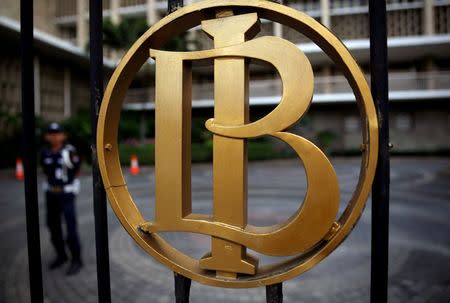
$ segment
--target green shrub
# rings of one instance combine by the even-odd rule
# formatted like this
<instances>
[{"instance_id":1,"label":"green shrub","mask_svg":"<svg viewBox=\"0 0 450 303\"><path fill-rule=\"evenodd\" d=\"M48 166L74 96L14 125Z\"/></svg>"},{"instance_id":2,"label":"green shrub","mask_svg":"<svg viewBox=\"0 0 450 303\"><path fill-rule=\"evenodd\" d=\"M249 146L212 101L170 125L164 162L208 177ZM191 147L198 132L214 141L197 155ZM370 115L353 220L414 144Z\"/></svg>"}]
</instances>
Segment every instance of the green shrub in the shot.
<instances>
[{"instance_id":1,"label":"green shrub","mask_svg":"<svg viewBox=\"0 0 450 303\"><path fill-rule=\"evenodd\" d=\"M132 139L138 139L140 136L140 129L139 120L136 116L131 113L122 113L121 118L119 125L119 132L118 130L119 142L120 142Z\"/></svg>"},{"instance_id":2,"label":"green shrub","mask_svg":"<svg viewBox=\"0 0 450 303\"><path fill-rule=\"evenodd\" d=\"M135 113L126 113L125 111L122 115L119 130L119 143L120 160L122 164L128 166L130 162L131 155L136 154L141 165L154 165L154 155L155 151L154 144L149 142L141 143L138 141L139 135L139 121ZM0 143L3 148L2 155L0 158L0 167L13 167L15 164L15 159L20 156L21 142L21 118L20 114L15 115L4 113L0 113ZM62 122L68 137L68 141L76 147L80 155L86 163L91 163L91 116L89 110L82 110L68 119ZM194 117L192 123L192 163L212 161L213 149L212 134L203 126L206 118ZM249 160L262 160L283 157L281 153L273 149L272 143L264 139L256 139L248 141L248 152ZM37 125L35 142L38 152L45 143L44 136L48 122L38 118L35 125ZM154 135L154 119L148 118L146 128L146 136L150 136Z\"/></svg>"},{"instance_id":3,"label":"green shrub","mask_svg":"<svg viewBox=\"0 0 450 303\"><path fill-rule=\"evenodd\" d=\"M132 155L137 155L140 165L153 165L155 156L155 148L154 144L149 143L147 144L119 144L119 153L120 161L122 165L126 166L130 165L130 160Z\"/></svg>"},{"instance_id":4,"label":"green shrub","mask_svg":"<svg viewBox=\"0 0 450 303\"><path fill-rule=\"evenodd\" d=\"M123 166L130 166L130 160L132 155L137 155L140 165L154 165L155 147L153 143L139 144L120 143L119 145L120 161ZM257 141L253 142L251 140L248 144L248 153L250 161L257 160L265 160L280 157L281 155L274 152L270 142L262 141ZM212 140L209 140L204 143L192 143L192 152L191 157L193 163L212 161L213 149Z\"/></svg>"},{"instance_id":5,"label":"green shrub","mask_svg":"<svg viewBox=\"0 0 450 303\"><path fill-rule=\"evenodd\" d=\"M92 156L91 153L91 116L89 110L82 110L68 119L62 122L66 132L69 142L76 147L79 153L86 162L91 163ZM135 114L123 113L121 119L119 126L119 133L118 131L119 142L132 139L137 140L139 137L139 120L137 119ZM42 130L45 131L45 126Z\"/></svg>"},{"instance_id":6,"label":"green shrub","mask_svg":"<svg viewBox=\"0 0 450 303\"><path fill-rule=\"evenodd\" d=\"M22 153L22 121L21 114L12 114L4 112L0 112L0 145L2 148L2 154L0 158L0 168L14 167L16 158L21 157L23 158ZM37 157L43 144L41 129L46 126L46 123L38 117L36 119L36 137L30 141L35 145L38 152Z\"/></svg>"},{"instance_id":7,"label":"green shrub","mask_svg":"<svg viewBox=\"0 0 450 303\"><path fill-rule=\"evenodd\" d=\"M119 145L120 161L122 165L126 166L130 165L130 160L132 155L137 155L140 165L154 165L155 151L155 147L153 143L141 144L133 144L121 143ZM212 148L211 148L205 144L193 143L192 146L192 162L204 162L212 160Z\"/></svg>"},{"instance_id":8,"label":"green shrub","mask_svg":"<svg viewBox=\"0 0 450 303\"><path fill-rule=\"evenodd\" d=\"M212 160L213 151L212 146L212 144L211 144L207 142L203 143L193 143L192 145L191 154L192 162L207 162Z\"/></svg>"},{"instance_id":9,"label":"green shrub","mask_svg":"<svg viewBox=\"0 0 450 303\"><path fill-rule=\"evenodd\" d=\"M334 132L330 130L323 130L317 134L316 139L320 148L324 149L326 152L328 149L332 144L338 137L338 135Z\"/></svg>"},{"instance_id":10,"label":"green shrub","mask_svg":"<svg viewBox=\"0 0 450 303\"><path fill-rule=\"evenodd\" d=\"M265 160L274 158L278 158L282 155L277 153L276 153L273 148L272 143L267 141L249 141L248 144L248 158L250 161L259 160Z\"/></svg>"},{"instance_id":11,"label":"green shrub","mask_svg":"<svg viewBox=\"0 0 450 303\"><path fill-rule=\"evenodd\" d=\"M193 143L204 143L212 139L212 134L206 129L205 124L206 118L197 117L193 117L192 122L191 139Z\"/></svg>"}]
</instances>

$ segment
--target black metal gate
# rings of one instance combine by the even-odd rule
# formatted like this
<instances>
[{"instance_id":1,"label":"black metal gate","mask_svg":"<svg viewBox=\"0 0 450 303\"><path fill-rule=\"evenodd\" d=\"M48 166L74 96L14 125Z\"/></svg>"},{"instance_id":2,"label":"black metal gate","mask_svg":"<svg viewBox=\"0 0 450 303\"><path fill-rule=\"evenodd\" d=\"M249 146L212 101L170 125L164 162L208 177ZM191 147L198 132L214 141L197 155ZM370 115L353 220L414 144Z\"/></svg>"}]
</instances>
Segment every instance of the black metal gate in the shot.
<instances>
[{"instance_id":1,"label":"black metal gate","mask_svg":"<svg viewBox=\"0 0 450 303\"><path fill-rule=\"evenodd\" d=\"M375 303L387 302L388 282L389 189L390 171L389 159L388 88L386 7L386 0L369 0L371 72L371 81L372 93L378 113L380 139L377 170L372 190L372 238L371 261L371 285L370 302ZM26 218L31 303L43 303L43 291L39 229L39 215L38 210L36 149L34 141L35 133L33 62L34 51L33 46L33 0L21 0L21 48L22 70L22 100L23 146L25 177ZM111 303L110 274L109 263L106 197L101 178L96 157L96 142L95 138L98 115L103 93L102 0L90 0L89 12L90 36L90 88L91 93L93 176L97 268L98 293L98 302L103 303ZM177 303L189 302L189 293L191 280L175 273L175 295ZM282 284L267 286L266 293L268 303L282 303ZM172 12L183 6L183 0L168 0L168 13Z\"/></svg>"}]
</instances>

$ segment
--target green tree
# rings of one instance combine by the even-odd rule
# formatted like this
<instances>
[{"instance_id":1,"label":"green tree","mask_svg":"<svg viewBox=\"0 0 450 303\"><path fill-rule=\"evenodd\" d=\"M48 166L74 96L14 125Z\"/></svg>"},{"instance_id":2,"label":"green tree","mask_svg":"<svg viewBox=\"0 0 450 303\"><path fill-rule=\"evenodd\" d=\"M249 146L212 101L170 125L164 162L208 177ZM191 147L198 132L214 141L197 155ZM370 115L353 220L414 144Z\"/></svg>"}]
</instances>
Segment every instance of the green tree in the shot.
<instances>
[{"instance_id":1,"label":"green tree","mask_svg":"<svg viewBox=\"0 0 450 303\"><path fill-rule=\"evenodd\" d=\"M113 49L120 50L128 50L136 40L148 30L149 26L145 18L143 17L133 17L131 18L127 18L117 25L112 23L111 19L105 19L103 22L103 43ZM187 51L186 33L182 33L166 43L164 49L172 51Z\"/></svg>"},{"instance_id":2,"label":"green tree","mask_svg":"<svg viewBox=\"0 0 450 303\"><path fill-rule=\"evenodd\" d=\"M91 118L89 109L81 110L76 114L67 119L62 123L65 129L66 133L68 137L68 141L76 147L79 153L86 162L91 162L92 158L91 149Z\"/></svg>"},{"instance_id":3,"label":"green tree","mask_svg":"<svg viewBox=\"0 0 450 303\"><path fill-rule=\"evenodd\" d=\"M104 44L114 49L121 50L125 50L129 48L149 27L145 18L143 17L135 17L133 18L126 18L120 23L116 25L112 23L111 19L105 19L103 23L103 40Z\"/></svg>"}]
</instances>

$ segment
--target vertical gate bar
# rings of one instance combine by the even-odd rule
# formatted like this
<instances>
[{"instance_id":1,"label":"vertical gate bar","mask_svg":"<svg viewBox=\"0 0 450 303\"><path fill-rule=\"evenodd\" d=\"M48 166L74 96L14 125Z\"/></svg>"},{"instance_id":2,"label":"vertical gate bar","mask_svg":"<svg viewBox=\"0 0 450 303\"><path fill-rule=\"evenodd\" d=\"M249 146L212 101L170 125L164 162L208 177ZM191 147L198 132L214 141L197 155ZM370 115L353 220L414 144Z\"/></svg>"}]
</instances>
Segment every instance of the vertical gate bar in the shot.
<instances>
[{"instance_id":1,"label":"vertical gate bar","mask_svg":"<svg viewBox=\"0 0 450 303\"><path fill-rule=\"evenodd\" d=\"M191 284L191 279L188 278L176 273L174 273L175 287L175 302L178 303L189 303L190 290Z\"/></svg>"},{"instance_id":2,"label":"vertical gate bar","mask_svg":"<svg viewBox=\"0 0 450 303\"><path fill-rule=\"evenodd\" d=\"M175 291L175 303L189 303L190 292L191 282L192 280L177 273L174 273ZM167 14L171 13L184 6L183 0L168 0Z\"/></svg>"},{"instance_id":3,"label":"vertical gate bar","mask_svg":"<svg viewBox=\"0 0 450 303\"><path fill-rule=\"evenodd\" d=\"M266 302L269 303L282 303L283 301L283 292L282 283L277 283L279 284L270 285L266 286Z\"/></svg>"},{"instance_id":4,"label":"vertical gate bar","mask_svg":"<svg viewBox=\"0 0 450 303\"><path fill-rule=\"evenodd\" d=\"M387 37L386 0L369 0L370 38L371 78L372 93L377 107L379 124L379 140L378 163L375 178L372 189L372 243L371 266L371 284L370 297L372 303L380 303L387 302L388 292L388 275L389 207L390 166L389 143L389 115L388 92Z\"/></svg>"},{"instance_id":5,"label":"vertical gate bar","mask_svg":"<svg viewBox=\"0 0 450 303\"><path fill-rule=\"evenodd\" d=\"M98 302L103 303L111 303L111 298L109 257L108 230L106 195L99 170L97 155L96 137L98 116L103 94L103 69L102 20L102 1L98 0L90 0L89 8L90 48L90 81L91 115L92 143L92 164L95 229L97 272L98 296Z\"/></svg>"},{"instance_id":6,"label":"vertical gate bar","mask_svg":"<svg viewBox=\"0 0 450 303\"><path fill-rule=\"evenodd\" d=\"M33 66L34 54L33 31L33 0L21 0L20 5L20 18L21 28L20 32L21 50L21 72L22 116L22 149L24 160L25 181L26 221L28 254L30 289L30 297L32 303L43 303L43 289L39 226L39 217L37 187L37 171L35 137L35 129L36 123L35 119L34 92L34 70Z\"/></svg>"}]
</instances>

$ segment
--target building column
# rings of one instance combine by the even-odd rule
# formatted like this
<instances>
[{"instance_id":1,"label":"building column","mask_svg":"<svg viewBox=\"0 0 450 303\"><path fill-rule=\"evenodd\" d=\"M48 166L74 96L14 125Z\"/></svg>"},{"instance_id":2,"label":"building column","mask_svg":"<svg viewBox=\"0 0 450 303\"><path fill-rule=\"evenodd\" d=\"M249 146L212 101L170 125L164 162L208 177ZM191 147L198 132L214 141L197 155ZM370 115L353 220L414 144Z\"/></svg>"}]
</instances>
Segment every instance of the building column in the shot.
<instances>
[{"instance_id":1,"label":"building column","mask_svg":"<svg viewBox=\"0 0 450 303\"><path fill-rule=\"evenodd\" d=\"M328 28L331 28L330 6L330 4L329 0L320 0L320 5L321 19L321 23Z\"/></svg>"},{"instance_id":2,"label":"building column","mask_svg":"<svg viewBox=\"0 0 450 303\"><path fill-rule=\"evenodd\" d=\"M76 32L76 38L77 46L80 48L84 50L87 44L88 40L88 22L86 17L87 9L87 0L77 0L77 11Z\"/></svg>"},{"instance_id":3,"label":"building column","mask_svg":"<svg viewBox=\"0 0 450 303\"><path fill-rule=\"evenodd\" d=\"M330 29L331 29L332 25L331 23L330 6L330 0L320 0L320 4L321 22L324 26ZM323 85L323 93L328 94L332 92L332 83L330 82L331 76L331 67L327 65L322 68L322 73L323 79L327 80L326 81Z\"/></svg>"},{"instance_id":4,"label":"building column","mask_svg":"<svg viewBox=\"0 0 450 303\"><path fill-rule=\"evenodd\" d=\"M71 85L71 72L69 68L65 66L64 71L63 93L64 103L64 118L66 118L70 117L71 113Z\"/></svg>"},{"instance_id":5,"label":"building column","mask_svg":"<svg viewBox=\"0 0 450 303\"><path fill-rule=\"evenodd\" d=\"M38 57L34 57L34 92L35 100L34 98L35 108L35 114L36 116L40 116L41 112L41 95L40 86L41 88L40 81L40 62Z\"/></svg>"},{"instance_id":6,"label":"building column","mask_svg":"<svg viewBox=\"0 0 450 303\"><path fill-rule=\"evenodd\" d=\"M197 30L193 28L188 31L186 37L186 46L188 51L193 51L195 50L197 46L196 41L197 43L197 36L198 30ZM185 0L185 6L192 4L195 1L193 0Z\"/></svg>"},{"instance_id":7,"label":"building column","mask_svg":"<svg viewBox=\"0 0 450 303\"><path fill-rule=\"evenodd\" d=\"M426 35L434 35L435 31L434 22L434 0L424 0L424 6L423 13L424 17L423 28L423 34Z\"/></svg>"},{"instance_id":8,"label":"building column","mask_svg":"<svg viewBox=\"0 0 450 303\"><path fill-rule=\"evenodd\" d=\"M424 84L424 88L428 90L432 90L436 88L435 82L436 80L433 74L437 69L437 67L434 59L430 57L426 58L425 58L423 62L423 66L422 77L425 77L422 80Z\"/></svg>"},{"instance_id":9,"label":"building column","mask_svg":"<svg viewBox=\"0 0 450 303\"><path fill-rule=\"evenodd\" d=\"M328 94L332 93L332 76L331 67L327 65L322 68L322 76L326 81L327 82L323 83L323 93Z\"/></svg>"},{"instance_id":10,"label":"building column","mask_svg":"<svg viewBox=\"0 0 450 303\"><path fill-rule=\"evenodd\" d=\"M110 0L110 6L111 20L112 24L117 25L121 22L121 17L119 12L120 4L120 0Z\"/></svg>"},{"instance_id":11,"label":"building column","mask_svg":"<svg viewBox=\"0 0 450 303\"><path fill-rule=\"evenodd\" d=\"M423 35L435 35L434 18L434 0L424 0L423 17ZM436 69L436 65L432 57L425 59L424 66L424 71L428 74L425 74L426 79L425 80L426 89L435 89L435 80L432 76L432 72Z\"/></svg>"},{"instance_id":12,"label":"building column","mask_svg":"<svg viewBox=\"0 0 450 303\"><path fill-rule=\"evenodd\" d=\"M283 28L281 24L277 22L273 22L273 35L277 37L283 37ZM279 0L278 3L283 4L284 0Z\"/></svg>"},{"instance_id":13,"label":"building column","mask_svg":"<svg viewBox=\"0 0 450 303\"><path fill-rule=\"evenodd\" d=\"M149 26L153 25L155 23L159 20L158 12L157 11L156 0L147 0L147 22Z\"/></svg>"},{"instance_id":14,"label":"building column","mask_svg":"<svg viewBox=\"0 0 450 303\"><path fill-rule=\"evenodd\" d=\"M283 35L283 28L281 24L277 22L273 22L273 30L274 36L278 37L282 37Z\"/></svg>"}]
</instances>

